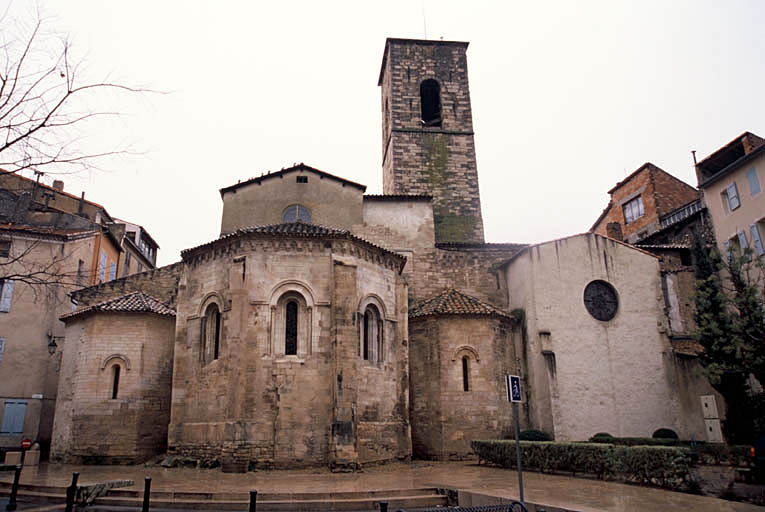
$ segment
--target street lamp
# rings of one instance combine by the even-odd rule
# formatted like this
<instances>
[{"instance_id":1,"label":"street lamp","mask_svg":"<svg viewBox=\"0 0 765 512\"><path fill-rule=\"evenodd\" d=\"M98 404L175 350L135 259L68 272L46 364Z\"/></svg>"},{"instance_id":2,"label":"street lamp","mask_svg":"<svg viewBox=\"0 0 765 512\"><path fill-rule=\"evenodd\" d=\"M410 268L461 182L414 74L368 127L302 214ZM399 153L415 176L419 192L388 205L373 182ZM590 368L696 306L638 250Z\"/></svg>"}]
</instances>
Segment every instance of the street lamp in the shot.
<instances>
[{"instance_id":1,"label":"street lamp","mask_svg":"<svg viewBox=\"0 0 765 512\"><path fill-rule=\"evenodd\" d=\"M49 341L47 348L49 355L52 355L56 353L58 346L56 342L56 339L60 339L64 337L58 336L53 336L52 334L48 333L48 337Z\"/></svg>"}]
</instances>

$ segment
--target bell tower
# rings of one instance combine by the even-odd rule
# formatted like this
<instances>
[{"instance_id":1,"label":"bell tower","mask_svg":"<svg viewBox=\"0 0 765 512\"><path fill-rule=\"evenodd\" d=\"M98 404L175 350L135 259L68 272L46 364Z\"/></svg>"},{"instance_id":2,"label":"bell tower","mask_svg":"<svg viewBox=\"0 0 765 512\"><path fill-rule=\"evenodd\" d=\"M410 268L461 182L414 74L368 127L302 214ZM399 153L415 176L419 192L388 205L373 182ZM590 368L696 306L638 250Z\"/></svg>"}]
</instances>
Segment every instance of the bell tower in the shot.
<instances>
[{"instance_id":1,"label":"bell tower","mask_svg":"<svg viewBox=\"0 0 765 512\"><path fill-rule=\"evenodd\" d=\"M437 41L387 38L378 83L382 93L382 120L383 186L385 194L420 194L433 196L436 242L484 242L484 237L477 172L466 54L468 42Z\"/></svg>"}]
</instances>

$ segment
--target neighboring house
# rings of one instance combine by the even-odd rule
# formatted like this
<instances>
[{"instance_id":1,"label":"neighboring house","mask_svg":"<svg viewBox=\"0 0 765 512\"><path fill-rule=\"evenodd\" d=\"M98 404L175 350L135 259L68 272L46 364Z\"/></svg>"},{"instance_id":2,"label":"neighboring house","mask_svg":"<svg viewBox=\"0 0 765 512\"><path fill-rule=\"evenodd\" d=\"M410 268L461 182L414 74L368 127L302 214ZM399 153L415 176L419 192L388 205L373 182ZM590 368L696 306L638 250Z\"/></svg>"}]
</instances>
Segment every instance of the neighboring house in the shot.
<instances>
[{"instance_id":1,"label":"neighboring house","mask_svg":"<svg viewBox=\"0 0 765 512\"><path fill-rule=\"evenodd\" d=\"M630 243L635 243L662 229L671 222L670 213L687 206L690 211L698 207L693 205L698 201L699 195L696 189L671 175L651 163L645 163L607 192L612 196L606 208L590 229L593 232Z\"/></svg>"},{"instance_id":2,"label":"neighboring house","mask_svg":"<svg viewBox=\"0 0 765 512\"><path fill-rule=\"evenodd\" d=\"M125 277L133 274L151 270L156 268L156 259L159 246L149 234L142 226L125 221L115 219L115 222L109 225L110 229L121 241L121 245L125 252L120 264L118 271L118 277Z\"/></svg>"},{"instance_id":3,"label":"neighboring house","mask_svg":"<svg viewBox=\"0 0 765 512\"><path fill-rule=\"evenodd\" d=\"M229 467L323 465L352 467L413 456L445 459L469 456L471 440L503 437L511 432L512 416L503 378L509 372L522 377L525 392L519 419L524 428L543 428L559 440L584 440L603 430L615 436L648 437L658 428L674 428L683 439L719 440L719 414L706 412L717 397L699 374L693 352L671 340L658 256L593 232L534 245L484 242L464 42L387 39L381 69L384 195L365 195L365 185L301 164L219 189L223 206L220 237L181 252L181 262L73 292L80 309L64 316L67 342L82 349L64 353L51 456L56 460L142 461L164 452L208 465L218 461ZM695 190L648 163L612 191L613 218L601 220L624 228L628 237L659 230L663 216L698 198Z\"/></svg>"},{"instance_id":4,"label":"neighboring house","mask_svg":"<svg viewBox=\"0 0 765 512\"><path fill-rule=\"evenodd\" d=\"M754 256L760 258L765 254L765 195L762 190L765 185L765 140L749 132L745 132L695 165L699 188L713 224L719 250L724 254L740 253L743 249L750 248Z\"/></svg>"},{"instance_id":5,"label":"neighboring house","mask_svg":"<svg viewBox=\"0 0 765 512\"><path fill-rule=\"evenodd\" d=\"M39 442L45 456L50 443L64 340L64 324L57 318L73 309L69 294L79 288L116 280L122 255L132 248L130 240L116 237L113 220L101 205L64 192L62 181L56 181L52 187L15 174L0 174L0 449L18 448L21 438L27 438ZM146 258L146 266L153 268L155 260Z\"/></svg>"}]
</instances>

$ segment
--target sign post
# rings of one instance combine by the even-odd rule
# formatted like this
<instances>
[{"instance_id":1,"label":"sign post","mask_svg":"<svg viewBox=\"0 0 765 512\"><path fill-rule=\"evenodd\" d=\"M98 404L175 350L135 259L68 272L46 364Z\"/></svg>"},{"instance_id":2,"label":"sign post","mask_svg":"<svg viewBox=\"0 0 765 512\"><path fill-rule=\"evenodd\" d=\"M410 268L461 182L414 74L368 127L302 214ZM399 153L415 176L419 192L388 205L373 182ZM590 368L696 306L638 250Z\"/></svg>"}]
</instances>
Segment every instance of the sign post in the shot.
<instances>
[{"instance_id":1,"label":"sign post","mask_svg":"<svg viewBox=\"0 0 765 512\"><path fill-rule=\"evenodd\" d=\"M506 374L505 379L508 401L512 403L513 412L517 462L517 466L519 486L519 501L525 505L524 501L522 471L521 454L519 439L520 430L519 429L519 409L518 405L522 400L520 376Z\"/></svg>"}]
</instances>

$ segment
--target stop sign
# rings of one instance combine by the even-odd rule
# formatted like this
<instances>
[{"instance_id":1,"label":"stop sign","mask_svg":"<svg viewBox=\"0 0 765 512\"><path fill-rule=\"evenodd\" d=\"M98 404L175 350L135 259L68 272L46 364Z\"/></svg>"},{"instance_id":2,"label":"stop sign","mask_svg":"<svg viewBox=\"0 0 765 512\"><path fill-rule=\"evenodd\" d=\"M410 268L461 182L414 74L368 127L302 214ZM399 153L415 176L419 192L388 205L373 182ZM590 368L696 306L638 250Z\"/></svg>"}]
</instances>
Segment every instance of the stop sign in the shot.
<instances>
[{"instance_id":1,"label":"stop sign","mask_svg":"<svg viewBox=\"0 0 765 512\"><path fill-rule=\"evenodd\" d=\"M31 447L32 443L32 442L30 439L26 438L21 441L21 445L22 449L28 449Z\"/></svg>"}]
</instances>

